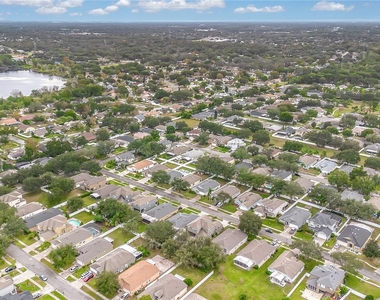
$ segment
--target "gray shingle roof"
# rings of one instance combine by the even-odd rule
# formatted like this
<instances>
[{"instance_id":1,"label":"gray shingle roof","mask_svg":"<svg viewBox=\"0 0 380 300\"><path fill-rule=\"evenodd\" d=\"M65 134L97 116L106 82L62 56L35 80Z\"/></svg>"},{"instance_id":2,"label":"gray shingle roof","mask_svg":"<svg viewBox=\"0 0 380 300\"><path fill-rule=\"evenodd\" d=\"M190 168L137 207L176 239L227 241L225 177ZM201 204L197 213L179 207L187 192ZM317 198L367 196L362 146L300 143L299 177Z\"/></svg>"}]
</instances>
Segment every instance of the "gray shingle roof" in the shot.
<instances>
[{"instance_id":1,"label":"gray shingle roof","mask_svg":"<svg viewBox=\"0 0 380 300\"><path fill-rule=\"evenodd\" d=\"M186 226L190 223L198 218L199 216L194 214L178 213L169 218L168 221L170 221L173 225L176 228L180 229Z\"/></svg>"},{"instance_id":2,"label":"gray shingle roof","mask_svg":"<svg viewBox=\"0 0 380 300\"><path fill-rule=\"evenodd\" d=\"M27 226L29 229L35 227L37 224L47 220L57 215L63 215L63 212L60 210L56 208L51 208L32 216L25 219L25 222Z\"/></svg>"},{"instance_id":3,"label":"gray shingle roof","mask_svg":"<svg viewBox=\"0 0 380 300\"><path fill-rule=\"evenodd\" d=\"M345 243L350 242L355 245L355 246L360 248L364 246L367 241L370 237L372 233L372 232L369 227L368 227L364 225L355 223L351 223L344 229L338 237L337 239L340 241L345 242Z\"/></svg>"},{"instance_id":4,"label":"gray shingle roof","mask_svg":"<svg viewBox=\"0 0 380 300\"><path fill-rule=\"evenodd\" d=\"M297 207L293 207L284 214L279 219L280 222L287 223L295 225L299 228L302 227L311 216L311 214L308 210L301 208Z\"/></svg>"},{"instance_id":5,"label":"gray shingle roof","mask_svg":"<svg viewBox=\"0 0 380 300\"><path fill-rule=\"evenodd\" d=\"M307 286L310 285L315 286L316 288L317 284L323 285L328 288L330 288L334 291L338 288L343 281L344 277L345 277L345 273L343 270L337 269L335 267L331 265L332 266L315 266L313 270L310 273L309 279L307 281Z\"/></svg>"}]
</instances>

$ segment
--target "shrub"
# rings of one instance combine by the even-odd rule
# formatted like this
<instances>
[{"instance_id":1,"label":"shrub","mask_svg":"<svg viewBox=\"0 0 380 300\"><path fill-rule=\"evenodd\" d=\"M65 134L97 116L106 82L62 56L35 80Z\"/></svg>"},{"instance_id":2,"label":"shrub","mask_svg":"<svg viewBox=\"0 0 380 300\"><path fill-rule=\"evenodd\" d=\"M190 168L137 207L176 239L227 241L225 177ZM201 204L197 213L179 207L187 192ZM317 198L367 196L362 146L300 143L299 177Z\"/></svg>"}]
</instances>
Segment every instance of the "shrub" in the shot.
<instances>
[{"instance_id":1,"label":"shrub","mask_svg":"<svg viewBox=\"0 0 380 300\"><path fill-rule=\"evenodd\" d=\"M189 278L186 278L184 281L185 284L190 287L191 286L193 285L193 281Z\"/></svg>"}]
</instances>

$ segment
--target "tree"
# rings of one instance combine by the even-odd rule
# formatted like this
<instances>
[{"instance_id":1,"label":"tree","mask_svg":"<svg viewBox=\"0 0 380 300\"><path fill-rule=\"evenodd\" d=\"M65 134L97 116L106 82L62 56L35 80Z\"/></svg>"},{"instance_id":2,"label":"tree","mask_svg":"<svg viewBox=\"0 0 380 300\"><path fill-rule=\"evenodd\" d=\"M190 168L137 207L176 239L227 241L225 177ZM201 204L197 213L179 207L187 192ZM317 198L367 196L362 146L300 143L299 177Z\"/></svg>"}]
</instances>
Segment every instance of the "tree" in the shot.
<instances>
[{"instance_id":1,"label":"tree","mask_svg":"<svg viewBox=\"0 0 380 300\"><path fill-rule=\"evenodd\" d=\"M376 157L370 157L368 158L367 158L364 164L364 167L368 167L376 170L380 170L380 158Z\"/></svg>"},{"instance_id":2,"label":"tree","mask_svg":"<svg viewBox=\"0 0 380 300\"><path fill-rule=\"evenodd\" d=\"M180 262L186 267L195 267L207 271L211 270L216 268L218 264L224 261L224 255L223 251L220 246L212 242L211 238L207 237L197 237L190 239L177 251L175 255Z\"/></svg>"},{"instance_id":3,"label":"tree","mask_svg":"<svg viewBox=\"0 0 380 300\"><path fill-rule=\"evenodd\" d=\"M232 178L235 174L236 171L234 166L226 162L225 162L218 157L202 156L204 157L201 157L197 160L196 165L198 172L202 172L208 174L212 174L218 176L222 176L228 180Z\"/></svg>"},{"instance_id":4,"label":"tree","mask_svg":"<svg viewBox=\"0 0 380 300\"><path fill-rule=\"evenodd\" d=\"M84 170L85 170L93 174L94 174L100 171L101 169L101 168L98 162L90 160L90 161L85 162L81 165L81 169Z\"/></svg>"},{"instance_id":5,"label":"tree","mask_svg":"<svg viewBox=\"0 0 380 300\"><path fill-rule=\"evenodd\" d=\"M103 128L99 129L96 133L96 140L99 141L106 141L110 139L110 135L107 129Z\"/></svg>"},{"instance_id":6,"label":"tree","mask_svg":"<svg viewBox=\"0 0 380 300\"><path fill-rule=\"evenodd\" d=\"M29 177L25 179L24 178L22 187L25 192L35 192L40 190L40 189L44 184L43 179L38 177Z\"/></svg>"},{"instance_id":7,"label":"tree","mask_svg":"<svg viewBox=\"0 0 380 300\"><path fill-rule=\"evenodd\" d=\"M322 253L322 248L317 244L313 242L297 239L298 240L293 240L291 247L294 248L299 249L303 256L307 259L311 259L320 260L323 258Z\"/></svg>"},{"instance_id":8,"label":"tree","mask_svg":"<svg viewBox=\"0 0 380 300\"><path fill-rule=\"evenodd\" d=\"M143 295L138 299L141 300L152 300L151 296L149 295Z\"/></svg>"},{"instance_id":9,"label":"tree","mask_svg":"<svg viewBox=\"0 0 380 300\"><path fill-rule=\"evenodd\" d=\"M350 179L350 180L354 180L357 176L358 177L368 176L367 172L363 169L363 166L359 166L361 167L356 167L351 171L349 175Z\"/></svg>"},{"instance_id":10,"label":"tree","mask_svg":"<svg viewBox=\"0 0 380 300\"><path fill-rule=\"evenodd\" d=\"M357 176L352 182L352 188L360 192L364 195L369 195L374 189L375 191L376 185L374 181L373 181L371 177L367 176Z\"/></svg>"},{"instance_id":11,"label":"tree","mask_svg":"<svg viewBox=\"0 0 380 300\"><path fill-rule=\"evenodd\" d=\"M52 139L46 143L46 149L45 154L50 157L54 157L58 155L62 154L68 151L71 151L72 149L70 142L68 141L63 140L59 139Z\"/></svg>"},{"instance_id":12,"label":"tree","mask_svg":"<svg viewBox=\"0 0 380 300\"><path fill-rule=\"evenodd\" d=\"M170 178L170 175L168 173L162 170L158 170L158 171L152 173L152 180L157 183L160 184L169 184L171 176Z\"/></svg>"},{"instance_id":13,"label":"tree","mask_svg":"<svg viewBox=\"0 0 380 300\"><path fill-rule=\"evenodd\" d=\"M56 177L52 179L51 186L50 184L51 189L57 188L62 190L65 194L69 194L74 188L75 187L75 183L73 179L69 178L60 177Z\"/></svg>"},{"instance_id":14,"label":"tree","mask_svg":"<svg viewBox=\"0 0 380 300\"><path fill-rule=\"evenodd\" d=\"M57 269L65 267L70 265L74 262L76 257L78 254L77 250L72 246L72 245L69 244L58 247L57 249L51 251L49 255L49 257L52 261L53 262L53 266Z\"/></svg>"},{"instance_id":15,"label":"tree","mask_svg":"<svg viewBox=\"0 0 380 300\"><path fill-rule=\"evenodd\" d=\"M0 234L0 257L4 257L6 253L6 249L10 246L11 242L9 238L5 235L4 234Z\"/></svg>"},{"instance_id":16,"label":"tree","mask_svg":"<svg viewBox=\"0 0 380 300\"><path fill-rule=\"evenodd\" d=\"M293 141L285 141L283 148L284 151L289 151L300 152L302 150L303 146L303 144L299 142Z\"/></svg>"},{"instance_id":17,"label":"tree","mask_svg":"<svg viewBox=\"0 0 380 300\"><path fill-rule=\"evenodd\" d=\"M373 258L377 257L376 258L380 257L380 248L375 240L372 240L368 242L363 250L363 253L366 257Z\"/></svg>"},{"instance_id":18,"label":"tree","mask_svg":"<svg viewBox=\"0 0 380 300\"><path fill-rule=\"evenodd\" d=\"M247 151L253 156L258 154L259 152L259 148L256 146L248 146Z\"/></svg>"},{"instance_id":19,"label":"tree","mask_svg":"<svg viewBox=\"0 0 380 300\"><path fill-rule=\"evenodd\" d=\"M366 300L375 300L375 297L372 295L365 295L367 296L363 299Z\"/></svg>"},{"instance_id":20,"label":"tree","mask_svg":"<svg viewBox=\"0 0 380 300\"><path fill-rule=\"evenodd\" d=\"M289 112L288 112L284 111L286 112L281 112L279 115L279 120L283 122L292 122L293 120L293 115Z\"/></svg>"},{"instance_id":21,"label":"tree","mask_svg":"<svg viewBox=\"0 0 380 300\"><path fill-rule=\"evenodd\" d=\"M173 237L175 233L175 229L173 227L172 223L166 220L167 221L160 221L149 224L146 228L145 235L148 246L153 249L161 248L164 243L169 239Z\"/></svg>"},{"instance_id":22,"label":"tree","mask_svg":"<svg viewBox=\"0 0 380 300\"><path fill-rule=\"evenodd\" d=\"M270 136L268 131L264 130L259 130L253 134L253 140L256 144L261 145L265 145L263 144L269 143L270 140Z\"/></svg>"},{"instance_id":23,"label":"tree","mask_svg":"<svg viewBox=\"0 0 380 300\"><path fill-rule=\"evenodd\" d=\"M117 292L120 287L116 273L109 271L104 271L97 277L96 286L97 290L101 293L105 295L113 295Z\"/></svg>"},{"instance_id":24,"label":"tree","mask_svg":"<svg viewBox=\"0 0 380 300\"><path fill-rule=\"evenodd\" d=\"M97 147L98 155L101 156L105 156L109 154L112 150L114 147L114 143L111 141L99 141Z\"/></svg>"},{"instance_id":25,"label":"tree","mask_svg":"<svg viewBox=\"0 0 380 300\"><path fill-rule=\"evenodd\" d=\"M340 171L336 169L327 176L328 182L333 185L337 185L336 186L339 190L340 188L348 186L349 184L350 178L349 180L349 175L343 171Z\"/></svg>"},{"instance_id":26,"label":"tree","mask_svg":"<svg viewBox=\"0 0 380 300\"><path fill-rule=\"evenodd\" d=\"M305 193L299 184L300 183L295 182L291 181L293 182L289 182L286 187L284 193L290 197L291 199L295 196L299 196L304 194Z\"/></svg>"},{"instance_id":27,"label":"tree","mask_svg":"<svg viewBox=\"0 0 380 300\"><path fill-rule=\"evenodd\" d=\"M201 132L198 137L197 137L193 140L196 142L200 145L207 145L208 143L209 138L209 134L206 132Z\"/></svg>"},{"instance_id":28,"label":"tree","mask_svg":"<svg viewBox=\"0 0 380 300\"><path fill-rule=\"evenodd\" d=\"M119 224L126 223L132 220L138 220L141 218L139 213L137 211L133 210L127 205L126 205L114 199L107 198L106 200L99 202L97 207L94 212L98 215L100 220L104 220L112 226L118 225Z\"/></svg>"},{"instance_id":29,"label":"tree","mask_svg":"<svg viewBox=\"0 0 380 300\"><path fill-rule=\"evenodd\" d=\"M252 133L251 130L247 129L248 128L244 128L236 132L236 136L241 139L246 139L250 137Z\"/></svg>"},{"instance_id":30,"label":"tree","mask_svg":"<svg viewBox=\"0 0 380 300\"><path fill-rule=\"evenodd\" d=\"M338 191L322 186L318 185L309 193L310 200L311 199L315 202L319 203L320 205L325 206L331 203L341 202L341 198L340 193L336 192Z\"/></svg>"},{"instance_id":31,"label":"tree","mask_svg":"<svg viewBox=\"0 0 380 300\"><path fill-rule=\"evenodd\" d=\"M276 196L283 194L287 187L287 182L279 178L271 177L272 178L268 178L268 181L271 185L271 193L275 195Z\"/></svg>"},{"instance_id":32,"label":"tree","mask_svg":"<svg viewBox=\"0 0 380 300\"><path fill-rule=\"evenodd\" d=\"M14 214L15 215L10 216L5 225L3 228L3 233L9 237L13 237L18 235L22 233L27 231L27 227L25 223L21 218Z\"/></svg>"},{"instance_id":33,"label":"tree","mask_svg":"<svg viewBox=\"0 0 380 300\"><path fill-rule=\"evenodd\" d=\"M258 235L259 232L262 226L262 221L260 217L253 212L251 211L246 211L241 214L239 218L240 222L239 225L239 229L249 235L254 235L252 236Z\"/></svg>"},{"instance_id":34,"label":"tree","mask_svg":"<svg viewBox=\"0 0 380 300\"><path fill-rule=\"evenodd\" d=\"M238 149L234 151L231 155L232 157L239 161L241 161L250 157L250 155L246 149L244 148L246 147L239 147Z\"/></svg>"},{"instance_id":35,"label":"tree","mask_svg":"<svg viewBox=\"0 0 380 300\"><path fill-rule=\"evenodd\" d=\"M330 132L323 130L314 130L310 132L309 132L304 135L305 138L310 140L310 141L315 143L317 146L321 147L325 147L325 146L330 144L332 140L332 135Z\"/></svg>"},{"instance_id":36,"label":"tree","mask_svg":"<svg viewBox=\"0 0 380 300\"><path fill-rule=\"evenodd\" d=\"M349 252L348 251L344 252L340 252L336 251L336 252L331 253L331 257L333 258L334 262L339 263L344 271L354 274L357 274L359 270L363 267L363 263L359 260L357 259L356 255Z\"/></svg>"},{"instance_id":37,"label":"tree","mask_svg":"<svg viewBox=\"0 0 380 300\"><path fill-rule=\"evenodd\" d=\"M190 186L189 182L186 181L180 178L174 178L174 180L172 182L173 189L176 191L183 191L187 190Z\"/></svg>"},{"instance_id":38,"label":"tree","mask_svg":"<svg viewBox=\"0 0 380 300\"><path fill-rule=\"evenodd\" d=\"M84 204L84 200L80 197L71 197L67 202L66 207L70 212L74 212L82 208L83 208Z\"/></svg>"},{"instance_id":39,"label":"tree","mask_svg":"<svg viewBox=\"0 0 380 300\"><path fill-rule=\"evenodd\" d=\"M351 149L346 149L348 150L344 150L337 154L336 156L339 161L344 162L351 164L356 164L360 161L360 157L359 153L355 150Z\"/></svg>"}]
</instances>

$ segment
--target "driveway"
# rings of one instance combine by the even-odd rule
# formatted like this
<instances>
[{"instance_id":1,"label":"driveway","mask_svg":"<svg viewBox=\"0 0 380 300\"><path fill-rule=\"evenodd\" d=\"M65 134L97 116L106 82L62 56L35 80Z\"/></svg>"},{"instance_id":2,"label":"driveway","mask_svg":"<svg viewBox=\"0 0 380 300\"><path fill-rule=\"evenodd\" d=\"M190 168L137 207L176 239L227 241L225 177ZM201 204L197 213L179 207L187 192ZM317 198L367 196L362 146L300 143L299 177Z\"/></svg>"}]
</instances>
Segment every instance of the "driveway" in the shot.
<instances>
[{"instance_id":1,"label":"driveway","mask_svg":"<svg viewBox=\"0 0 380 300\"><path fill-rule=\"evenodd\" d=\"M76 288L63 278L39 261L22 250L13 244L7 249L7 253L19 262L28 269L37 275L45 274L48 278L48 283L55 289L61 293L67 298L71 300L71 299L92 300L88 295Z\"/></svg>"}]
</instances>

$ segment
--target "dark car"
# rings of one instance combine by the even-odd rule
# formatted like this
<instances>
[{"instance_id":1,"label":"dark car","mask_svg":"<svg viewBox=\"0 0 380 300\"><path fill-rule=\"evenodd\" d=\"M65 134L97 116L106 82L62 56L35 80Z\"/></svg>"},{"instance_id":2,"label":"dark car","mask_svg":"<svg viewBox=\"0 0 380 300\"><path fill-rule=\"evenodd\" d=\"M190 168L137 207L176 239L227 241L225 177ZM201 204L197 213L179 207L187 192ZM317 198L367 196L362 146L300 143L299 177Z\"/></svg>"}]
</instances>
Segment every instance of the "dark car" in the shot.
<instances>
[{"instance_id":1,"label":"dark car","mask_svg":"<svg viewBox=\"0 0 380 300\"><path fill-rule=\"evenodd\" d=\"M294 234L296 231L296 229L295 228L291 228L290 233L290 234Z\"/></svg>"},{"instance_id":2,"label":"dark car","mask_svg":"<svg viewBox=\"0 0 380 300\"><path fill-rule=\"evenodd\" d=\"M8 266L5 270L6 273L10 272L16 269L16 266Z\"/></svg>"},{"instance_id":3,"label":"dark car","mask_svg":"<svg viewBox=\"0 0 380 300\"><path fill-rule=\"evenodd\" d=\"M271 229L267 228L264 230L269 233L273 233L273 231Z\"/></svg>"}]
</instances>

